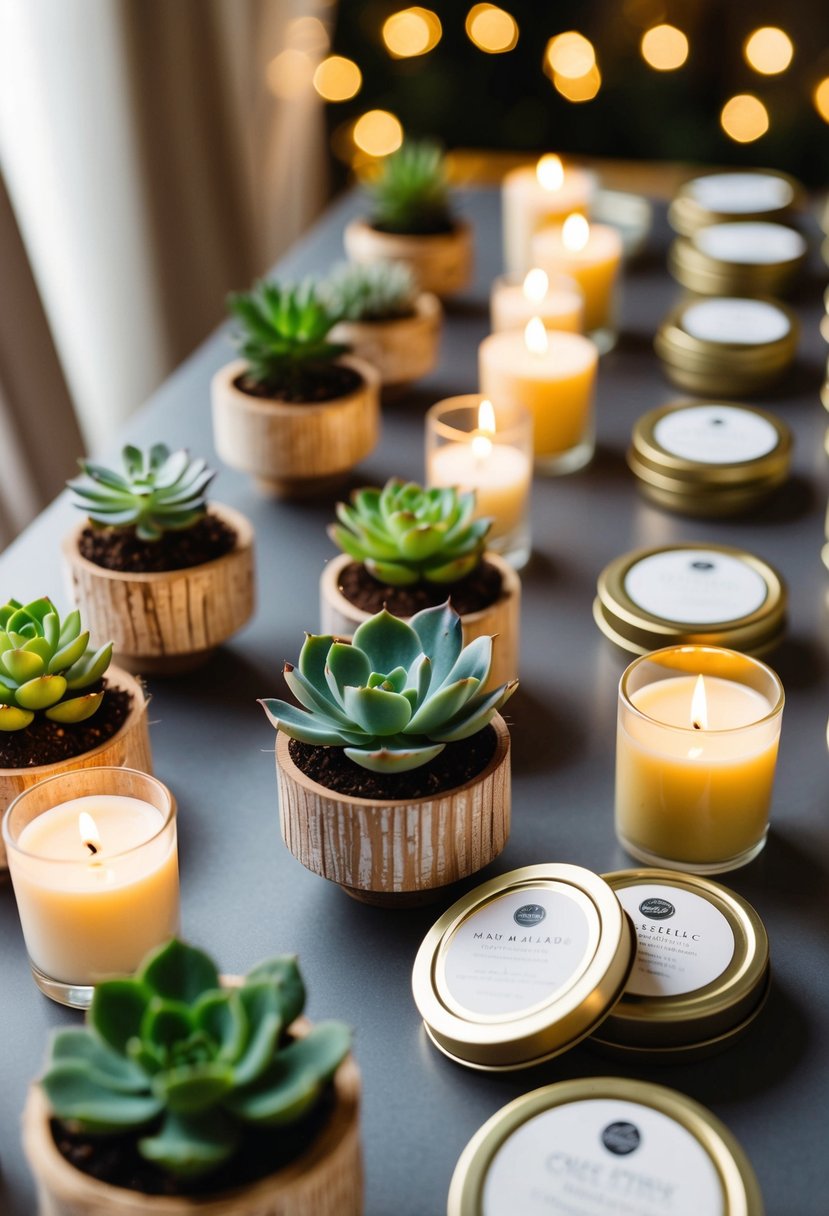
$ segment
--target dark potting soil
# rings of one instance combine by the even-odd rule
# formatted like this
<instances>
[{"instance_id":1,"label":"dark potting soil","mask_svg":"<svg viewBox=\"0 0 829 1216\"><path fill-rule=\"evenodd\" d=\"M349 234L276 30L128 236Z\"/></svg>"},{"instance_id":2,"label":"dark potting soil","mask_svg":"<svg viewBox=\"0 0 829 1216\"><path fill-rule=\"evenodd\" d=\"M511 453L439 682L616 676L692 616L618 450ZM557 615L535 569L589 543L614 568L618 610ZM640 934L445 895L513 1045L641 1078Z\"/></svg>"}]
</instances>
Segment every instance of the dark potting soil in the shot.
<instances>
[{"instance_id":1,"label":"dark potting soil","mask_svg":"<svg viewBox=\"0 0 829 1216\"><path fill-rule=\"evenodd\" d=\"M355 369L341 364L334 364L305 369L293 382L275 385L267 382L259 382L246 375L240 375L234 381L234 386L249 396L286 403L303 404L312 404L329 401L352 394L362 386L363 378Z\"/></svg>"},{"instance_id":2,"label":"dark potting soil","mask_svg":"<svg viewBox=\"0 0 829 1216\"><path fill-rule=\"evenodd\" d=\"M68 724L54 722L39 714L22 731L0 732L0 768L24 768L61 762L87 752L111 739L124 723L131 709L133 694L120 688L110 687L104 681L84 691L96 691L102 687L106 688L104 699L95 714L83 722Z\"/></svg>"},{"instance_id":3,"label":"dark potting soil","mask_svg":"<svg viewBox=\"0 0 829 1216\"><path fill-rule=\"evenodd\" d=\"M340 575L339 590L351 604L371 614L378 612L384 607L395 616L408 617L421 610L442 604L449 598L454 609L462 615L482 610L496 602L502 592L502 576L495 566L483 559L471 574L453 584L435 584L424 582L401 587L389 585L374 578L361 563L353 562L346 566Z\"/></svg>"},{"instance_id":4,"label":"dark potting soil","mask_svg":"<svg viewBox=\"0 0 829 1216\"><path fill-rule=\"evenodd\" d=\"M419 768L396 774L375 773L359 766L345 756L341 748L307 744L293 739L289 740L289 754L296 765L306 776L333 791L348 796L384 801L434 796L461 785L477 776L488 764L495 751L497 737L492 726L488 726L468 739L448 744L436 758Z\"/></svg>"},{"instance_id":5,"label":"dark potting soil","mask_svg":"<svg viewBox=\"0 0 829 1216\"><path fill-rule=\"evenodd\" d=\"M371 222L369 226L377 232L402 236L419 236L446 235L454 233L458 226L456 222L450 218L432 220L426 220L415 228L406 230L380 222Z\"/></svg>"},{"instance_id":6,"label":"dark potting soil","mask_svg":"<svg viewBox=\"0 0 829 1216\"><path fill-rule=\"evenodd\" d=\"M187 529L165 532L158 541L144 541L137 537L134 528L117 529L86 527L80 535L78 547L82 556L101 568L124 573L157 573L191 568L223 556L234 549L237 539L236 531L217 516L208 512Z\"/></svg>"}]
</instances>

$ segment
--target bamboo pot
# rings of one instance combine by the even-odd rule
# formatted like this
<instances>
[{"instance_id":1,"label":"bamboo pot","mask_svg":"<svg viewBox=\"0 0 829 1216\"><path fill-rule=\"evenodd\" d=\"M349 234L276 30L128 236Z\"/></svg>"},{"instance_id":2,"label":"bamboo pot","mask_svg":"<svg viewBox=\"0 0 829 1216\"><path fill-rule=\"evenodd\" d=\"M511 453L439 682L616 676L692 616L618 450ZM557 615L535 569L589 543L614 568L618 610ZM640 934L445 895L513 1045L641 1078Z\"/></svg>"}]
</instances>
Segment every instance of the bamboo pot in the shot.
<instances>
[{"instance_id":1,"label":"bamboo pot","mask_svg":"<svg viewBox=\"0 0 829 1216\"><path fill-rule=\"evenodd\" d=\"M170 675L193 669L205 662L216 648L249 621L254 609L254 583L253 528L245 516L222 504L210 503L210 512L237 531L237 543L231 552L200 565L173 571L140 573L111 571L88 560L79 553L79 537L87 525L85 521L66 537L62 547L64 570L70 596L80 609L82 617L96 645L112 639L117 661L128 670L157 675Z\"/></svg>"},{"instance_id":2,"label":"bamboo pot","mask_svg":"<svg viewBox=\"0 0 829 1216\"><path fill-rule=\"evenodd\" d=\"M495 751L488 765L473 780L437 796L387 802L341 795L308 778L290 758L288 735L277 732L276 761L282 838L290 851L309 870L342 886L346 893L359 900L381 906L410 906L440 899L445 887L484 868L501 853L509 837L511 804L510 763L510 736L503 718L496 714L492 721L497 737Z\"/></svg>"},{"instance_id":3,"label":"bamboo pot","mask_svg":"<svg viewBox=\"0 0 829 1216\"><path fill-rule=\"evenodd\" d=\"M458 221L451 232L428 235L410 235L384 232L377 229L364 219L355 219L347 225L344 234L345 250L350 260L359 263L392 262L404 262L410 265L422 290L444 297L461 292L468 286L472 276L473 260L473 239L471 227L465 221Z\"/></svg>"},{"instance_id":4,"label":"bamboo pot","mask_svg":"<svg viewBox=\"0 0 829 1216\"><path fill-rule=\"evenodd\" d=\"M47 1100L38 1086L31 1086L23 1115L23 1147L38 1188L38 1216L359 1216L363 1209L361 1153L359 1135L360 1075L352 1056L346 1057L334 1076L335 1106L325 1127L304 1154L272 1175L235 1190L214 1196L174 1197L150 1195L104 1183L79 1171L59 1153L51 1133ZM294 1032L306 1033L310 1024L303 1018L293 1026Z\"/></svg>"},{"instance_id":5,"label":"bamboo pot","mask_svg":"<svg viewBox=\"0 0 829 1216\"><path fill-rule=\"evenodd\" d=\"M437 361L442 315L441 303L434 294L423 292L416 298L413 315L397 319L366 321L345 320L338 323L331 332L331 340L347 344L357 357L372 364L379 372L383 391L388 395L402 390L409 384L428 374L434 367Z\"/></svg>"},{"instance_id":6,"label":"bamboo pot","mask_svg":"<svg viewBox=\"0 0 829 1216\"><path fill-rule=\"evenodd\" d=\"M491 670L485 688L492 689L517 677L519 664L521 583L517 572L498 554L486 552L484 556L489 563L498 569L502 578L502 590L498 599L489 607L461 616L464 646L482 635L494 636ZM322 572L320 582L320 616L322 633L350 639L359 624L368 619L371 614L355 606L340 592L339 585L342 572L354 559L342 553L327 563Z\"/></svg>"},{"instance_id":7,"label":"bamboo pot","mask_svg":"<svg viewBox=\"0 0 829 1216\"><path fill-rule=\"evenodd\" d=\"M247 371L247 362L238 359L219 370L213 377L211 388L215 449L227 465L252 475L257 486L264 492L280 498L293 498L321 494L344 478L349 471L372 451L379 437L379 375L374 367L362 360L344 355L338 362L360 373L362 384L351 393L328 401L311 403L288 403L246 394L234 382Z\"/></svg>"},{"instance_id":8,"label":"bamboo pot","mask_svg":"<svg viewBox=\"0 0 829 1216\"><path fill-rule=\"evenodd\" d=\"M132 704L127 718L121 727L109 740L82 754L60 762L16 769L0 768L0 816L16 796L39 782L64 772L91 767L114 766L133 769L152 774L152 758L147 720L148 701L141 683L131 675L115 666L110 666L106 674L110 684L132 694ZM0 836L0 871L7 871L7 861L5 847Z\"/></svg>"}]
</instances>

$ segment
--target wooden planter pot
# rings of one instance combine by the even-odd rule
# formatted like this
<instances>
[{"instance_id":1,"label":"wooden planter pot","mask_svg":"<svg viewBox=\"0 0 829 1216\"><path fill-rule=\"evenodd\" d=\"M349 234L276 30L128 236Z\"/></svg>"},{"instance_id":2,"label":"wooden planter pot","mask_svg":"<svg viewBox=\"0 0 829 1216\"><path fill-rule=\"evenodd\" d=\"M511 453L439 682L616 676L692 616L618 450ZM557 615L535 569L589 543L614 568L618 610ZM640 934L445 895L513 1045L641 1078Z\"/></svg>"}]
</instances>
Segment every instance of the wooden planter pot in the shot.
<instances>
[{"instance_id":1,"label":"wooden planter pot","mask_svg":"<svg viewBox=\"0 0 829 1216\"><path fill-rule=\"evenodd\" d=\"M147 720L148 701L142 686L133 676L115 666L110 666L107 673L109 684L132 694L132 705L126 720L118 731L107 741L85 753L57 763L14 769L0 769L0 816L4 813L11 801L20 793L43 780L63 772L90 767L115 766L129 768L152 774L152 758ZM0 836L0 871L7 871L7 861L5 847Z\"/></svg>"},{"instance_id":2,"label":"wooden planter pot","mask_svg":"<svg viewBox=\"0 0 829 1216\"><path fill-rule=\"evenodd\" d=\"M498 737L493 758L477 777L463 785L434 797L384 802L341 795L308 778L290 759L288 735L277 732L276 763L282 837L290 852L311 871L338 884L352 897L380 906L410 906L439 899L445 887L482 869L498 856L506 845L511 824L510 735L500 714L491 721Z\"/></svg>"},{"instance_id":3,"label":"wooden planter pot","mask_svg":"<svg viewBox=\"0 0 829 1216\"><path fill-rule=\"evenodd\" d=\"M339 361L359 373L363 383L350 394L321 403L290 403L252 396L239 389L234 382L248 369L245 360L236 360L216 372L211 385L214 437L217 452L227 465L250 474L261 491L282 498L302 497L322 493L335 484L374 449L379 436L379 375L373 365L346 355Z\"/></svg>"},{"instance_id":4,"label":"wooden planter pot","mask_svg":"<svg viewBox=\"0 0 829 1216\"><path fill-rule=\"evenodd\" d=\"M346 226L344 237L345 250L350 260L358 263L393 262L404 262L410 265L422 290L444 297L461 292L468 286L472 276L473 260L473 239L471 227L461 220L451 232L432 235L409 235L383 232L376 229L364 219L355 219Z\"/></svg>"},{"instance_id":5,"label":"wooden planter pot","mask_svg":"<svg viewBox=\"0 0 829 1216\"><path fill-rule=\"evenodd\" d=\"M498 569L502 578L502 591L498 599L486 609L461 616L464 646L482 635L494 635L492 666L486 688L491 689L518 677L520 645L520 617L521 583L517 572L498 554L486 552L485 559ZM320 607L321 633L349 639L360 624L372 615L353 605L338 589L342 572L353 560L350 556L342 554L328 562L320 577Z\"/></svg>"},{"instance_id":6,"label":"wooden planter pot","mask_svg":"<svg viewBox=\"0 0 829 1216\"><path fill-rule=\"evenodd\" d=\"M216 559L190 568L158 573L124 573L105 569L81 556L77 543L86 523L80 524L63 542L63 560L69 591L96 643L113 640L116 660L129 670L158 675L172 674L197 667L248 621L254 610L253 528L245 516L221 504L210 503L210 511L236 531L238 541L232 551Z\"/></svg>"},{"instance_id":7,"label":"wooden planter pot","mask_svg":"<svg viewBox=\"0 0 829 1216\"><path fill-rule=\"evenodd\" d=\"M440 302L434 294L423 292L416 298L414 315L404 318L380 321L341 321L331 330L332 341L346 343L359 358L372 364L379 371L383 392L387 395L401 391L409 384L428 374L437 362L442 314Z\"/></svg>"},{"instance_id":8,"label":"wooden planter pot","mask_svg":"<svg viewBox=\"0 0 829 1216\"><path fill-rule=\"evenodd\" d=\"M39 1216L360 1216L363 1210L361 1153L359 1137L360 1076L352 1056L344 1060L334 1077L335 1107L323 1130L305 1153L273 1175L235 1190L214 1196L186 1198L149 1195L104 1183L76 1169L59 1153L49 1128L49 1106L39 1086L31 1086L23 1115L23 1147L38 1186ZM309 1026L304 1018L292 1028L301 1032Z\"/></svg>"}]
</instances>

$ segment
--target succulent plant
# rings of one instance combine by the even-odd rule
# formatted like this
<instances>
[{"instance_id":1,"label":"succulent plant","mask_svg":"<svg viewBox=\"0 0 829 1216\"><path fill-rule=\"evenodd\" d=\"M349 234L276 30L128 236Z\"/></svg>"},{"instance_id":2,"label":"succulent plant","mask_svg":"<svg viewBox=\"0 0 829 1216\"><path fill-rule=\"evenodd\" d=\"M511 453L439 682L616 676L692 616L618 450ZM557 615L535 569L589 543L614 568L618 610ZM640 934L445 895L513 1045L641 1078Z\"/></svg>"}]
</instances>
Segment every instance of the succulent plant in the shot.
<instances>
[{"instance_id":1,"label":"succulent plant","mask_svg":"<svg viewBox=\"0 0 829 1216\"><path fill-rule=\"evenodd\" d=\"M370 184L374 210L372 218L375 227L390 232L416 235L443 231L452 227L453 221L449 204L449 192L444 155L439 145L429 140L417 141L407 140L400 149L383 160L377 178Z\"/></svg>"},{"instance_id":2,"label":"succulent plant","mask_svg":"<svg viewBox=\"0 0 829 1216\"><path fill-rule=\"evenodd\" d=\"M413 584L421 580L438 584L451 584L466 576L479 564L492 523L490 518L472 519L475 506L475 492L462 493L453 487L424 488L414 483L391 478L382 489L364 488L353 492L350 504L339 503L336 508L339 521L328 528L330 537L339 548L364 565L369 573L378 580L396 586Z\"/></svg>"},{"instance_id":3,"label":"succulent plant","mask_svg":"<svg viewBox=\"0 0 829 1216\"><path fill-rule=\"evenodd\" d=\"M80 613L75 609L62 620L49 598L42 597L24 606L12 599L0 609L0 731L18 731L30 725L37 712L56 722L66 724L80 722L92 716L100 705L104 695L103 690L89 691L102 677L110 663L112 652L111 642L95 650L89 646L89 631L82 631Z\"/></svg>"},{"instance_id":4,"label":"succulent plant","mask_svg":"<svg viewBox=\"0 0 829 1216\"><path fill-rule=\"evenodd\" d=\"M310 744L340 747L359 766L377 772L402 772L422 766L438 756L447 743L466 739L484 728L517 688L517 679L488 692L482 692L491 666L492 638L483 635L463 647L461 619L448 603L419 612L407 623L384 610L359 625L350 644L326 635L307 635L296 666L285 664L285 681L304 709L273 698L260 701L273 725L293 738Z\"/></svg>"},{"instance_id":5,"label":"succulent plant","mask_svg":"<svg viewBox=\"0 0 829 1216\"><path fill-rule=\"evenodd\" d=\"M294 956L282 956L257 965L238 987L222 988L215 964L205 953L174 939L150 955L133 978L105 980L96 986L84 1028L59 1029L52 1037L46 1071L41 1083L55 1116L71 1129L94 1134L137 1133L139 1154L174 1176L198 1179L232 1158L250 1128L283 1128L311 1112L350 1047L350 1031L339 1022L319 1022L306 1036L290 1040L284 1033L304 1007L305 990Z\"/></svg>"},{"instance_id":6,"label":"succulent plant","mask_svg":"<svg viewBox=\"0 0 829 1216\"><path fill-rule=\"evenodd\" d=\"M333 312L342 319L353 321L383 321L412 316L418 291L414 273L407 264L399 262L378 262L374 263L342 263L335 267L321 288Z\"/></svg>"},{"instance_id":7,"label":"succulent plant","mask_svg":"<svg viewBox=\"0 0 829 1216\"><path fill-rule=\"evenodd\" d=\"M78 478L67 483L75 496L74 505L85 512L93 523L101 527L133 528L140 539L151 542L158 541L165 531L188 529L204 515L206 508L205 492L215 474L202 459L191 459L184 448L173 452L164 444L155 444L147 453L127 444L122 450L123 474L84 459L79 462L91 485Z\"/></svg>"}]
</instances>

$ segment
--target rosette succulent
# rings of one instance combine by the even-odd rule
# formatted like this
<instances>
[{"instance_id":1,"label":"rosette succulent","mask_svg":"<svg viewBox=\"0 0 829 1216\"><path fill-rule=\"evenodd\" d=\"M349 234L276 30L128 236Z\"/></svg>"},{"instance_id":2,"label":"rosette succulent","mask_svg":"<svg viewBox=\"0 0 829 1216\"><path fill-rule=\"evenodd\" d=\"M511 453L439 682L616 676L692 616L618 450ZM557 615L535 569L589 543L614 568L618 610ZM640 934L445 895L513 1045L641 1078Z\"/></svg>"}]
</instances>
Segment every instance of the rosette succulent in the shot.
<instances>
[{"instance_id":1,"label":"rosette succulent","mask_svg":"<svg viewBox=\"0 0 829 1216\"><path fill-rule=\"evenodd\" d=\"M184 530L194 525L206 512L205 492L215 474L202 459L191 459L184 448L171 452L166 445L158 443L145 452L129 444L122 449L123 473L89 461L79 462L91 485L77 478L67 484L75 496L74 505L85 512L92 523L98 526L124 529L133 527L140 540L155 542L167 531Z\"/></svg>"},{"instance_id":2,"label":"rosette succulent","mask_svg":"<svg viewBox=\"0 0 829 1216\"><path fill-rule=\"evenodd\" d=\"M203 1177L233 1157L248 1130L272 1128L275 1138L281 1128L311 1113L350 1047L350 1031L339 1022L317 1023L305 1037L289 1039L285 1032L304 1007L305 988L294 957L280 956L255 967L238 987L222 988L216 966L204 952L174 939L150 955L133 978L106 980L96 985L85 1027L58 1030L52 1037L46 1071L40 1082L55 1115L67 1128L98 1135L136 1133L138 1153L170 1174L184 1178Z\"/></svg>"},{"instance_id":3,"label":"rosette succulent","mask_svg":"<svg viewBox=\"0 0 829 1216\"><path fill-rule=\"evenodd\" d=\"M0 609L0 731L16 731L26 728L38 713L55 722L66 724L76 723L91 717L102 703L104 691L92 689L104 674L111 660L112 642L95 649L89 646L89 631L82 631L80 613L75 609L62 620L49 598L43 597L24 606L12 599Z\"/></svg>"},{"instance_id":4,"label":"rosette succulent","mask_svg":"<svg viewBox=\"0 0 829 1216\"><path fill-rule=\"evenodd\" d=\"M413 271L405 262L377 262L373 263L342 263L335 268L321 288L333 312L342 320L355 321L384 321L404 318L413 315L418 290Z\"/></svg>"},{"instance_id":5,"label":"rosette succulent","mask_svg":"<svg viewBox=\"0 0 829 1216\"><path fill-rule=\"evenodd\" d=\"M273 725L293 738L310 744L341 747L347 757L362 767L377 772L402 772L429 763L450 743L466 739L484 728L517 688L517 679L488 692L482 692L491 666L492 639L484 635L463 647L461 619L448 603L419 612L407 623L384 610L359 625L350 644L326 635L307 635L296 666L285 664L285 681L304 709L274 698L260 701Z\"/></svg>"},{"instance_id":6,"label":"rosette succulent","mask_svg":"<svg viewBox=\"0 0 829 1216\"><path fill-rule=\"evenodd\" d=\"M422 581L438 584L452 584L471 573L480 562L492 522L490 518L473 519L475 492L462 493L453 487L424 488L412 482L390 479L383 488L363 488L352 493L350 504L339 503L336 509L339 522L328 528L330 537L343 552L363 563L369 573L380 581L397 587Z\"/></svg>"},{"instance_id":7,"label":"rosette succulent","mask_svg":"<svg viewBox=\"0 0 829 1216\"><path fill-rule=\"evenodd\" d=\"M406 140L399 150L386 157L382 162L378 176L371 185L374 226L386 232L414 235L427 234L451 229L453 222L449 202L449 191L444 154L439 145L431 140Z\"/></svg>"}]
</instances>

